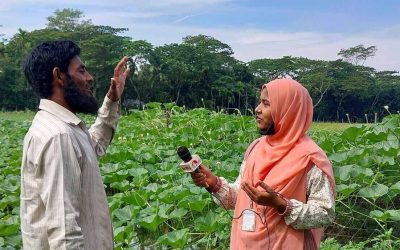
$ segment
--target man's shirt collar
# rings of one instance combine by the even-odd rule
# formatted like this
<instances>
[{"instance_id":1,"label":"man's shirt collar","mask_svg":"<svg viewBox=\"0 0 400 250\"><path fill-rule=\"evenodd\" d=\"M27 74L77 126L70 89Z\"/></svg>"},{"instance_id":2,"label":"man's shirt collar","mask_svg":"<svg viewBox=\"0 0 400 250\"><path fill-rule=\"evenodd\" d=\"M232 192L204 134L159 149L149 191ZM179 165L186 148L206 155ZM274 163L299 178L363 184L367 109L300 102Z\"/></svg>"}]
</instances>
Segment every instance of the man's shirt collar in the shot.
<instances>
[{"instance_id":1,"label":"man's shirt collar","mask_svg":"<svg viewBox=\"0 0 400 250\"><path fill-rule=\"evenodd\" d=\"M73 113L64 107L53 101L46 99L41 99L40 102L39 106L39 110L43 110L48 112L52 114L67 123L77 125L81 123L81 119L80 119Z\"/></svg>"}]
</instances>

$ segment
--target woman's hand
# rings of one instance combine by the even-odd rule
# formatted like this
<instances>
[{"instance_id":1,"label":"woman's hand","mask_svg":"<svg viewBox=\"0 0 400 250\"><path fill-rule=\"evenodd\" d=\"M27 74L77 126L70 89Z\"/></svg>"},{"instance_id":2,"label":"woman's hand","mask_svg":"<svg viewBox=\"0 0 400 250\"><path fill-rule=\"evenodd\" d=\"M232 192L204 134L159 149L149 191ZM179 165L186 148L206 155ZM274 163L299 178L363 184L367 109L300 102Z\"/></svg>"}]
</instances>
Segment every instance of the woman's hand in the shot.
<instances>
[{"instance_id":1,"label":"woman's hand","mask_svg":"<svg viewBox=\"0 0 400 250\"><path fill-rule=\"evenodd\" d=\"M203 165L200 165L197 172L192 172L191 175L193 182L198 186L212 189L217 183L217 177L212 173L210 169L209 169Z\"/></svg>"},{"instance_id":2,"label":"woman's hand","mask_svg":"<svg viewBox=\"0 0 400 250\"><path fill-rule=\"evenodd\" d=\"M242 188L247 194L251 200L260 205L266 206L270 206L275 208L279 211L277 212L283 213L285 210L287 205L285 200L276 193L273 189L263 182L259 181L260 182L256 183L266 191L261 191L246 182L242 183Z\"/></svg>"}]
</instances>

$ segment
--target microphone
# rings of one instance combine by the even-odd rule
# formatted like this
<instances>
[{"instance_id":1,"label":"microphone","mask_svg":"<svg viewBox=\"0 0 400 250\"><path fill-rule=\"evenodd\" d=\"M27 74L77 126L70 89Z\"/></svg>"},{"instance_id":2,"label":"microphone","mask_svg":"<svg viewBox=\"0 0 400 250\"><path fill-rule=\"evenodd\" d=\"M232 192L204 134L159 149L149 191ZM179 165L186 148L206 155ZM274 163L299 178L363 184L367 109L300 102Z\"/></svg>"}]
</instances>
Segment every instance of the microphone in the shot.
<instances>
[{"instance_id":1,"label":"microphone","mask_svg":"<svg viewBox=\"0 0 400 250\"><path fill-rule=\"evenodd\" d=\"M199 166L200 168L202 162L201 158L197 155L193 155L193 158L187 147L183 146L182 146L178 148L177 153L179 157L183 160L183 163L180 164L180 166L184 172L190 173L192 172L199 173ZM206 183L206 188L208 191L209 186L207 182Z\"/></svg>"},{"instance_id":2,"label":"microphone","mask_svg":"<svg viewBox=\"0 0 400 250\"><path fill-rule=\"evenodd\" d=\"M191 154L187 147L183 146L182 146L178 148L177 153L181 159L185 162L188 162L193 159L192 158Z\"/></svg>"}]
</instances>

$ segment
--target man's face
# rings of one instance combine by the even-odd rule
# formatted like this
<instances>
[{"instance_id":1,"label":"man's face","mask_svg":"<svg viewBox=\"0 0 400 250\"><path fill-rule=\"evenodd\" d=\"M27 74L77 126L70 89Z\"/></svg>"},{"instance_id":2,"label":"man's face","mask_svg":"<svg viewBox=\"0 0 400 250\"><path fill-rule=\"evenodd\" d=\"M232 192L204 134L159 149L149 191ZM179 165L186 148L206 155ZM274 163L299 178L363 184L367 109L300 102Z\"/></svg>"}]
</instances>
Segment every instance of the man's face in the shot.
<instances>
[{"instance_id":1,"label":"man's face","mask_svg":"<svg viewBox=\"0 0 400 250\"><path fill-rule=\"evenodd\" d=\"M92 88L93 78L86 69L79 56L75 56L71 61L68 68L67 79L67 84L64 89L64 97L67 103L74 112L88 113L95 114L99 107L98 102L92 94Z\"/></svg>"},{"instance_id":2,"label":"man's face","mask_svg":"<svg viewBox=\"0 0 400 250\"><path fill-rule=\"evenodd\" d=\"M255 108L256 118L257 125L261 134L264 135L271 135L275 134L274 123L272 119L270 102L268 97L268 93L266 88L262 89L264 90L261 90L260 101L259 105Z\"/></svg>"}]
</instances>

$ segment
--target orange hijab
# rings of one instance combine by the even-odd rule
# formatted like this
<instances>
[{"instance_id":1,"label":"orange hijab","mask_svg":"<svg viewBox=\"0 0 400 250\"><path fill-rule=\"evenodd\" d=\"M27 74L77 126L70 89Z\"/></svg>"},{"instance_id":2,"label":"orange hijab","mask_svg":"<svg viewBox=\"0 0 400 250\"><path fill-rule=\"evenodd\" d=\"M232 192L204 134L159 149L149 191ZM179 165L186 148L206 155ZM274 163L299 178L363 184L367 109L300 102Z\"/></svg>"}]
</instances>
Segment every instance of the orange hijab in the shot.
<instances>
[{"instance_id":1,"label":"orange hijab","mask_svg":"<svg viewBox=\"0 0 400 250\"><path fill-rule=\"evenodd\" d=\"M295 80L287 79L278 79L263 85L262 90L267 89L271 107L271 113L275 128L275 134L271 136L263 136L251 151L247 158L245 171L242 180L254 184L259 180L263 180L268 185L288 199L295 199L306 203L306 183L307 173L313 165L321 169L329 178L334 194L335 192L335 184L331 165L325 153L306 134L312 122L313 112L312 100L307 90ZM256 228L255 232L242 231L242 217L233 221L231 235L231 249L304 249L305 240L305 233L309 233L314 242L318 247L323 233L323 229L313 229L311 233L295 229L285 223L283 216L279 215L275 209L267 207L266 214L266 225L262 224L260 218L256 215ZM237 197L234 216L239 217L243 210L250 208L251 200L241 188ZM253 209L264 217L264 207L253 203Z\"/></svg>"}]
</instances>

